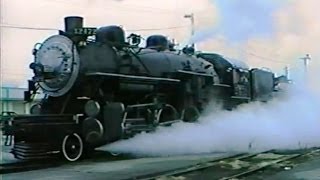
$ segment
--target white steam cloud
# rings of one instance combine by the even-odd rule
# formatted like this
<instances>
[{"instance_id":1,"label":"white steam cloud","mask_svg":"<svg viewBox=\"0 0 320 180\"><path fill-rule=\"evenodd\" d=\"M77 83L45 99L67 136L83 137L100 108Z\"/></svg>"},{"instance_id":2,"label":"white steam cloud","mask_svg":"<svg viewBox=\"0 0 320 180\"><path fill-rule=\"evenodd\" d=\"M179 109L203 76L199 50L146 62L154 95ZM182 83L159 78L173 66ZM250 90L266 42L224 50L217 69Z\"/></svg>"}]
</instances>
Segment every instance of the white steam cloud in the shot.
<instances>
[{"instance_id":1,"label":"white steam cloud","mask_svg":"<svg viewBox=\"0 0 320 180\"><path fill-rule=\"evenodd\" d=\"M319 97L307 90L306 86L294 86L289 89L287 94L267 103L253 103L240 106L236 111L214 111L202 116L199 123L179 123L169 127L159 128L156 132L148 134L140 134L131 139L120 141L101 148L113 152L134 154L140 156L163 156L223 152L237 152L260 151L272 149L295 149L315 147L320 145L320 112L317 110L320 104Z\"/></svg>"},{"instance_id":2,"label":"white steam cloud","mask_svg":"<svg viewBox=\"0 0 320 180\"><path fill-rule=\"evenodd\" d=\"M181 123L165 128L160 128L154 133L137 135L132 139L120 141L103 147L100 149L121 153L129 153L141 156L160 156L224 152L237 152L260 151L274 149L295 149L315 147L320 146L320 93L316 92L314 88L320 89L316 77L320 65L316 60L310 64L310 75L309 83L298 83L297 79L284 97L278 98L266 103L252 103L240 106L234 111L211 111L215 106L209 107L209 113L203 114L198 124ZM216 26L212 25L207 29L197 33L189 42L203 42L203 48L215 51L219 50L224 54L238 54L230 50L230 42L239 42L240 46L264 57L269 57L272 49L272 54L281 54L274 61L298 61L297 58L309 51L315 60L320 58L318 50L319 32L320 28L318 15L315 11L309 10L317 7L317 0L311 0L307 2L301 0L285 1L287 6L275 7L270 3L279 1L263 1L255 3L248 1L248 8L260 12L257 16L250 11L237 11L247 5L233 1L221 1L217 4L213 3L219 7L221 22ZM273 68L285 66L262 60L249 54L245 54L247 62L253 66L262 65ZM248 18L247 24L241 24L244 18ZM261 23L269 28L273 24L272 29L264 28ZM263 27L259 29L251 28L253 23L254 27ZM217 42L217 37L222 38L221 42ZM300 76L295 71L292 76ZM229 15L230 11L237 15ZM261 10L267 7L266 12ZM310 28L297 28L296 26ZM238 23L235 29L235 22ZM227 10L231 8L236 10Z\"/></svg>"}]
</instances>

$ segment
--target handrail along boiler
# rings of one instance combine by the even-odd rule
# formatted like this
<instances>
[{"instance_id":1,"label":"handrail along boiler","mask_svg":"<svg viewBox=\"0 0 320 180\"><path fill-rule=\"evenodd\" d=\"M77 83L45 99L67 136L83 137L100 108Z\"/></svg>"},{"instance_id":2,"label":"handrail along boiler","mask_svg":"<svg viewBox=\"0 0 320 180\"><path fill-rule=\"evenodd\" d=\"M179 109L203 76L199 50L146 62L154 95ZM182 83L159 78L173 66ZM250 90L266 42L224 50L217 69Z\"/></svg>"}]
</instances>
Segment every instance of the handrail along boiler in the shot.
<instances>
[{"instance_id":1,"label":"handrail along boiler","mask_svg":"<svg viewBox=\"0 0 320 180\"><path fill-rule=\"evenodd\" d=\"M124 30L118 26L109 26L98 28L83 27L83 18L75 16L65 17L65 30L51 36L33 49L34 61L30 66L34 73L33 79L29 81L29 89L25 93L25 100L30 102L37 92L42 91L45 95L41 102L32 107L29 115L8 114L1 117L5 120L4 133L8 136L14 136L12 152L17 159L27 159L42 158L56 154L60 154L69 161L75 161L95 148L121 139L133 137L136 133L153 131L158 125L167 125L180 120L187 122L194 122L209 102L214 101L223 104L223 108L230 109L241 103L258 100L265 101L271 98L274 90L275 80L274 73L259 69L250 69L245 65L213 53L195 53L191 48L186 48L182 51L175 50L165 36L159 35L153 35L147 38L146 47L139 47L140 36L131 34L126 41Z\"/></svg>"}]
</instances>

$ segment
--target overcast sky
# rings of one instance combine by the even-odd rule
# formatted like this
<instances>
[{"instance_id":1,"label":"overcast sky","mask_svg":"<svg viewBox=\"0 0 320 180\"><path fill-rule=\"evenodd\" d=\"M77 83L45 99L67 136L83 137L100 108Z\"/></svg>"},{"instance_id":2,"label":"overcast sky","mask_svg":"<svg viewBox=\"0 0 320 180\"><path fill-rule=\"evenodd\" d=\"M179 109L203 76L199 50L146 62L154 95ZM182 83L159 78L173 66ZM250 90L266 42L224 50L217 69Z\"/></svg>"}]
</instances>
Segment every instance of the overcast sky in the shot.
<instances>
[{"instance_id":1,"label":"overcast sky","mask_svg":"<svg viewBox=\"0 0 320 180\"><path fill-rule=\"evenodd\" d=\"M287 64L293 67L300 65L299 58L307 53L311 54L314 64L319 63L315 60L320 57L318 46L320 39L320 16L317 8L320 1L314 0L67 0L1 0L1 77L3 85L23 85L27 78L31 77L31 72L27 67L32 60L31 51L35 43L43 41L47 37L56 33L56 31L7 28L3 27L9 25L26 27L63 29L63 17L71 15L79 15L85 17L85 25L89 26L122 25L127 31L141 34L147 36L153 34L163 34L175 39L180 43L195 41L198 45L199 50L203 50L216 52L245 61L252 67L268 67L278 72ZM190 21L182 16L191 12L195 13L197 34L190 38ZM156 30L132 31L152 28L163 28L163 30Z\"/></svg>"}]
</instances>

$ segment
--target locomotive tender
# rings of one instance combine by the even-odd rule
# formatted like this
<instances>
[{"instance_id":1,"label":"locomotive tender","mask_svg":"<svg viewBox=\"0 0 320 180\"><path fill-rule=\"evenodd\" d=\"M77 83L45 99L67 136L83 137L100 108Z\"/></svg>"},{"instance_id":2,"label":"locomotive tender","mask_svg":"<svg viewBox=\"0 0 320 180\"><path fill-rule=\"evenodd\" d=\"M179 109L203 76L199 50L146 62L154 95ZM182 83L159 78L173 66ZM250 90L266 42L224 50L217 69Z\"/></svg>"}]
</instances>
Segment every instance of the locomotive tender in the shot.
<instances>
[{"instance_id":1,"label":"locomotive tender","mask_svg":"<svg viewBox=\"0 0 320 180\"><path fill-rule=\"evenodd\" d=\"M8 137L14 137L12 152L17 159L30 159L47 157L55 154L59 154L69 161L75 161L95 148L118 140L131 137L137 133L153 131L157 126L170 124L177 121L194 122L209 102L213 101L222 105L226 109L231 109L239 104L254 101L266 101L272 97L275 85L275 78L273 73L262 69L251 69L243 63L235 61L213 53L193 53L192 49L186 48L182 51L175 50L165 36L153 35L147 38L146 47L139 47L139 36L133 34L126 40L124 30L118 26L109 26L98 28L91 28L83 27L83 17L72 16L65 18L65 30L48 38L33 50L34 62L29 65L35 76L29 81L29 90L25 92L25 101L31 101L35 94L41 90L45 95L41 102L31 108L29 115L20 115L12 113L3 114L3 118L6 122L3 129L4 134ZM8 142L13 140L8 138Z\"/></svg>"}]
</instances>

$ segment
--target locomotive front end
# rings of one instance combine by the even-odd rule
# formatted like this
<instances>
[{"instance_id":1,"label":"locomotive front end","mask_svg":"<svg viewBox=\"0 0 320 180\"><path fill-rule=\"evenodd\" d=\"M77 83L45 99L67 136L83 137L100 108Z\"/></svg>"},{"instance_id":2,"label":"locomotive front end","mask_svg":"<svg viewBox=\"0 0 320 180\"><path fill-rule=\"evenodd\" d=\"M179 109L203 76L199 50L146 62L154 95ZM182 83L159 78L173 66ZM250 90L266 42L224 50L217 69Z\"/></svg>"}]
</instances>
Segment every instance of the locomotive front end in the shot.
<instances>
[{"instance_id":1,"label":"locomotive front end","mask_svg":"<svg viewBox=\"0 0 320 180\"><path fill-rule=\"evenodd\" d=\"M30 68L32 69L34 73L33 82L39 85L39 86L44 93L54 97L61 96L67 93L72 87L77 79L79 72L80 64L80 60L78 51L74 41L67 36L63 35L53 35L45 40L40 46L39 48L35 47L33 51L34 57L34 62L30 64ZM65 19L66 27L66 33L70 32L72 28L81 28L82 24L77 21L82 22L80 17L69 17Z\"/></svg>"},{"instance_id":2,"label":"locomotive front end","mask_svg":"<svg viewBox=\"0 0 320 180\"><path fill-rule=\"evenodd\" d=\"M108 26L97 29L98 28L83 27L83 21L82 17L65 17L65 30L56 35L52 35L42 43L36 45L33 51L34 61L29 65L35 75L29 81L28 91L24 93L25 101L31 102L35 96L40 92L45 95L41 102L31 107L30 114L20 114L8 113L3 115L4 123L3 132L8 137L6 144L10 145L13 142L12 152L17 159L36 159L61 154L67 161L77 161L85 152L90 152L97 147L122 138L123 130L124 103L114 97L121 83L118 81L132 81L131 76L126 76L119 73L119 63L120 55L127 57L125 52L119 52L125 45L124 31L119 26ZM135 82L141 78L133 78Z\"/></svg>"},{"instance_id":3,"label":"locomotive front end","mask_svg":"<svg viewBox=\"0 0 320 180\"><path fill-rule=\"evenodd\" d=\"M13 155L18 159L23 159L25 160L43 158L58 154L62 154L67 160L72 161L78 160L84 151L84 144L82 140L81 135L78 130L80 121L83 114L66 110L67 104L65 100L69 95L72 89L79 80L80 68L80 59L78 47L78 43L84 39L84 36L75 35L76 30L82 27L82 17L65 17L65 31L59 31L59 34L51 36L42 43L38 43L33 50L34 60L29 66L33 71L34 75L29 82L28 91L24 92L25 101L30 102L40 90L45 96L40 103L31 107L30 114L17 114L10 112L3 112L1 118L3 122L3 132L7 138L5 144L11 145L14 141L12 151Z\"/></svg>"}]
</instances>

